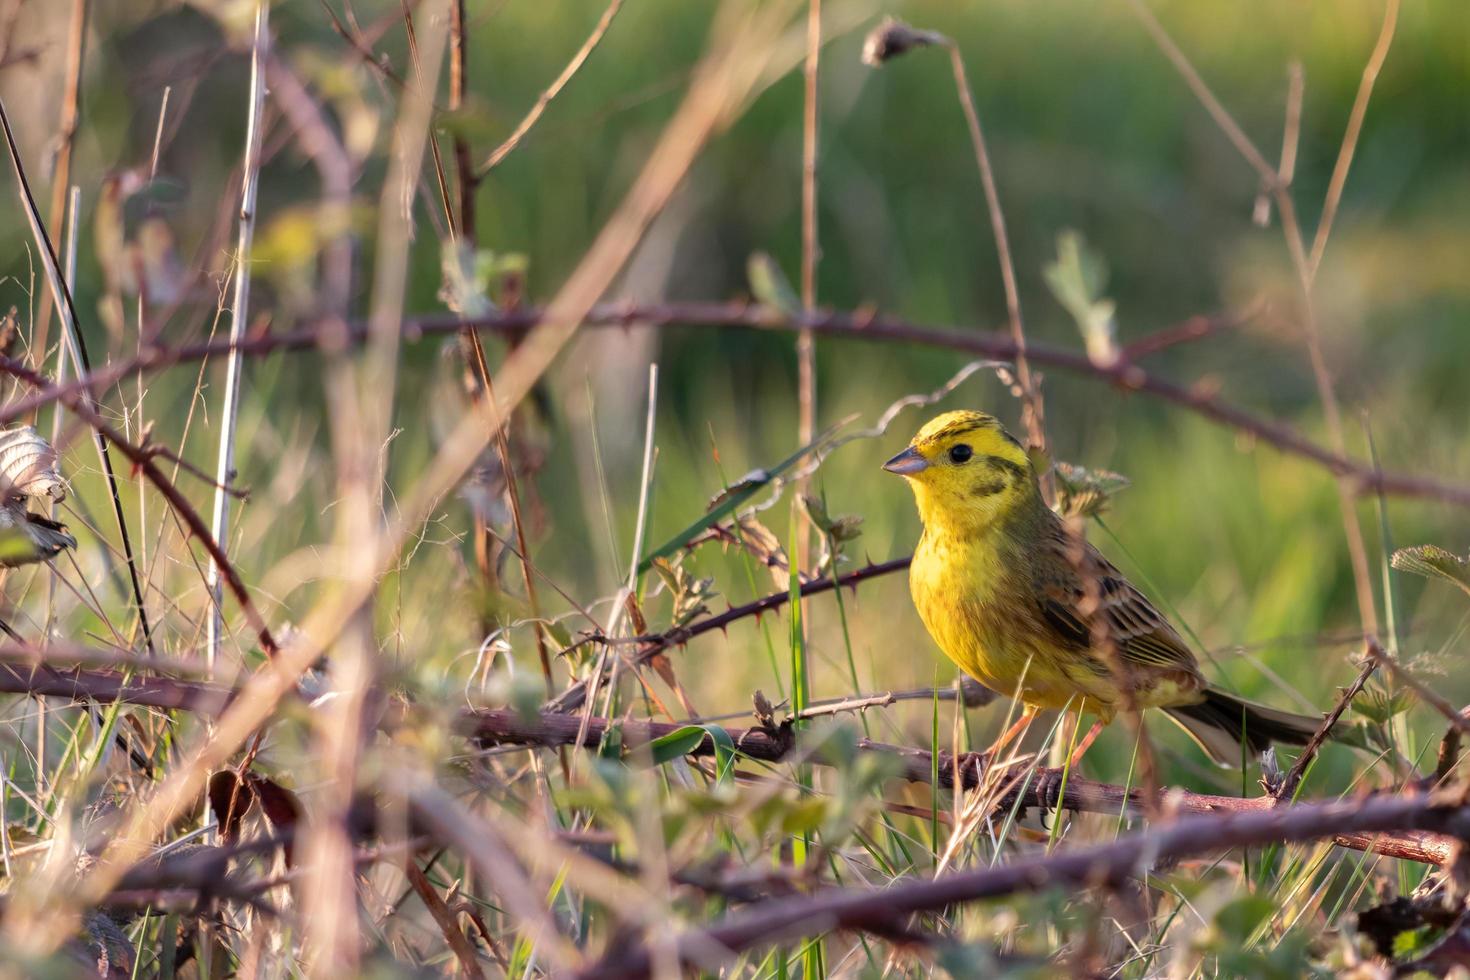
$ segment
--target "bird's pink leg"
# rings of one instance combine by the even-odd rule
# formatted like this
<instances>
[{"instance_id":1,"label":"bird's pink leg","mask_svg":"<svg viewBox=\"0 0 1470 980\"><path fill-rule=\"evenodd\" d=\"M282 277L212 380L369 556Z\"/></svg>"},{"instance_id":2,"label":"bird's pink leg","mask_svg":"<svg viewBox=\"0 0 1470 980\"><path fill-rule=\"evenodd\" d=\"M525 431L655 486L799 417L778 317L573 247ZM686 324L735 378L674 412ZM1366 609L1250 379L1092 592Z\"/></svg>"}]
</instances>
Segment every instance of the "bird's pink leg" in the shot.
<instances>
[{"instance_id":1,"label":"bird's pink leg","mask_svg":"<svg viewBox=\"0 0 1470 980\"><path fill-rule=\"evenodd\" d=\"M1079 764L1084 754L1088 750L1104 727L1104 721L1097 720L1074 749L1069 759L1069 768L1075 769Z\"/></svg>"},{"instance_id":2,"label":"bird's pink leg","mask_svg":"<svg viewBox=\"0 0 1470 980\"><path fill-rule=\"evenodd\" d=\"M1024 733L1029 727L1038 712L1036 708L1030 705L1024 705L1022 713L1010 727L1000 734L992 745L984 754L994 760L1006 746Z\"/></svg>"}]
</instances>

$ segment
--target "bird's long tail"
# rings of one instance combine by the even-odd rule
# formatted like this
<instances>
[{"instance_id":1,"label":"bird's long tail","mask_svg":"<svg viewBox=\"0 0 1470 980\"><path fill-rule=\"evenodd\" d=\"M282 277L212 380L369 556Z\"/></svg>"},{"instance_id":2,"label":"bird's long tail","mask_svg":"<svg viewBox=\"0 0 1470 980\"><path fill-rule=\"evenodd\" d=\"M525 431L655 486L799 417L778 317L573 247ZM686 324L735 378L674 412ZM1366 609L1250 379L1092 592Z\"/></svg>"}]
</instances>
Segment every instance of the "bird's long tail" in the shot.
<instances>
[{"instance_id":1,"label":"bird's long tail","mask_svg":"<svg viewBox=\"0 0 1470 980\"><path fill-rule=\"evenodd\" d=\"M1323 718L1299 715L1253 703L1210 687L1204 693L1204 700L1194 704L1168 707L1164 710L1220 766L1238 766L1241 762L1244 742L1247 758L1256 758L1274 743L1293 745L1305 745L1322 724Z\"/></svg>"}]
</instances>

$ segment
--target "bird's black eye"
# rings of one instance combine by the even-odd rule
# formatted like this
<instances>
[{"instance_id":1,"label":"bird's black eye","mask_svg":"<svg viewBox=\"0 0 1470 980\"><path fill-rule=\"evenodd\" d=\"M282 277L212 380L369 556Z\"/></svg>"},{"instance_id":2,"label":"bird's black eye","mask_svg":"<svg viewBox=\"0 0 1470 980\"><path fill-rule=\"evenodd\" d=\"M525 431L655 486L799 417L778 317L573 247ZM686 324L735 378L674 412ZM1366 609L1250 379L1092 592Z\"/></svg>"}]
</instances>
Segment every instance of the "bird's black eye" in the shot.
<instances>
[{"instance_id":1,"label":"bird's black eye","mask_svg":"<svg viewBox=\"0 0 1470 980\"><path fill-rule=\"evenodd\" d=\"M948 454L951 461L957 464L962 464L972 458L973 454L972 448L966 444L959 444L954 446L949 450Z\"/></svg>"}]
</instances>

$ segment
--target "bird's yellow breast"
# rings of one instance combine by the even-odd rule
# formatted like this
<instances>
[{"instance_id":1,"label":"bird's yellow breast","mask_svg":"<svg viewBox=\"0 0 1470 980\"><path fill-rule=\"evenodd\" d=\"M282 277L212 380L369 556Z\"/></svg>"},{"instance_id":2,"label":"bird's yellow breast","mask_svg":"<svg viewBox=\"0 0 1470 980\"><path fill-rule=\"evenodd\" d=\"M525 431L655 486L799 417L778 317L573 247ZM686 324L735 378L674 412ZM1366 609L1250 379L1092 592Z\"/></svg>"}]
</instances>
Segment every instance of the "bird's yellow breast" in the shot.
<instances>
[{"instance_id":1,"label":"bird's yellow breast","mask_svg":"<svg viewBox=\"0 0 1470 980\"><path fill-rule=\"evenodd\" d=\"M1037 707L1051 709L1080 708L1085 697L1088 710L1110 716L1116 702L1116 689L1109 679L1071 651L1060 649L1031 597L1025 569L1017 567L1018 556L1007 554L997 531L963 536L926 532L915 553L910 572L911 595L929 633L943 651L961 669L988 688Z\"/></svg>"}]
</instances>

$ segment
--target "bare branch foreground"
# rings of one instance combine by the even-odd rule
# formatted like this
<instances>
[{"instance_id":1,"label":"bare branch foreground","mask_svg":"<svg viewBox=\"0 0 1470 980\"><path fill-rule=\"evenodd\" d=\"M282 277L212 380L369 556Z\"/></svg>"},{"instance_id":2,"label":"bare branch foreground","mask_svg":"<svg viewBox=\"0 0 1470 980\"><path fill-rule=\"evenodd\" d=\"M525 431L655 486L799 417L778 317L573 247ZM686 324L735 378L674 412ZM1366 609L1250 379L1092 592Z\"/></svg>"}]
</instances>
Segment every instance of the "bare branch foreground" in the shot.
<instances>
[{"instance_id":1,"label":"bare branch foreground","mask_svg":"<svg viewBox=\"0 0 1470 980\"><path fill-rule=\"evenodd\" d=\"M684 963L705 965L711 948L735 953L837 929L862 929L870 922L886 922L898 915L937 909L954 903L988 899L1066 885L1099 887L1120 883L1161 864L1191 856L1262 844L1306 842L1345 834L1360 837L1401 830L1437 832L1463 838L1470 830L1470 812L1444 794L1418 794L1410 796L1299 804L1257 812L1191 816L1107 843L1043 856L1021 858L1001 866L954 872L926 881L910 881L883 889L829 889L798 897L772 900L731 916L711 927L683 932L658 944L665 955L645 947L629 947L578 974L579 980L617 980L649 976L654 961L665 962L670 953Z\"/></svg>"},{"instance_id":2,"label":"bare branch foreground","mask_svg":"<svg viewBox=\"0 0 1470 980\"><path fill-rule=\"evenodd\" d=\"M62 697L99 703L122 703L215 715L229 703L235 692L219 686L164 677L130 678L115 670L59 669L44 664L0 663L0 692ZM604 718L585 719L578 713L545 712L528 716L510 709L469 709L460 714L459 729L481 746L512 745L551 747L579 744L589 748L601 744L610 726ZM1446 822L1425 817L1430 822L1378 823L1366 827L1350 822L1311 836L1330 837L1340 846L1433 865L1445 865L1454 859L1459 831ZM1143 812L1142 796L1135 790L1071 775L1063 782L1059 770L1040 768L1021 787L1001 796L997 805L1003 809L1034 807L1114 814ZM1307 804L1284 806L1270 796L1238 798L1171 789L1166 794L1166 807L1171 813L1219 818L1299 809ZM726 728L738 752L752 760L782 762L795 748L795 735L787 724L746 729ZM897 758L899 777L911 782L928 783L936 766L929 751L861 739L859 750ZM614 722L626 747L640 745L682 729L683 725L637 720ZM979 775L972 758L956 766L950 753L940 752L937 769L942 787L952 787L956 770L967 790L979 786ZM1417 800L1421 811L1445 809L1427 793L1418 793L1395 799ZM33 659L34 650L0 647L0 659ZM695 757L715 754L714 740L707 736L688 753ZM1352 806L1377 806L1383 795L1352 802ZM1470 824L1470 809L1464 818Z\"/></svg>"},{"instance_id":3,"label":"bare branch foreground","mask_svg":"<svg viewBox=\"0 0 1470 980\"><path fill-rule=\"evenodd\" d=\"M1439 866L1453 865L1470 830L1470 811L1458 793L1414 791L1398 795L1382 793L1326 802L1282 804L1270 796L1238 798L1171 790L1164 795L1167 820L1104 844L1065 850L1048 856L1022 856L1001 866L960 871L880 889L835 888L764 898L716 923L669 937L657 948L626 946L577 975L583 979L649 976L653 963L671 960L708 968L711 958L834 930L866 930L891 936L909 914L954 904L1067 885L1103 888L1187 857L1258 845L1328 840L1347 848ZM220 686L164 677L130 677L116 670L62 669L35 660L39 652L20 646L0 649L0 691L214 713L226 707L234 692ZM457 728L479 746L597 747L615 725L625 748L646 744L686 726L638 720L615 722L555 711L528 715L510 709L471 709L460 712ZM1014 779L1019 785L996 799L996 812L1034 808L1142 815L1140 792L1039 767ZM970 789L983 778L973 756L956 761L950 755L862 740L858 750L895 758L898 777L926 783L937 770L942 785L952 786L956 776ZM776 763L801 754L804 762L823 764L821 753L797 753L797 739L788 722L743 729L725 728L740 756ZM194 883L180 891L176 882L169 890L123 888L120 902L201 901L204 896L254 902L258 886L213 889ZM716 754L715 740L707 736L689 752L696 757ZM86 650L67 651L70 659L86 659Z\"/></svg>"}]
</instances>

